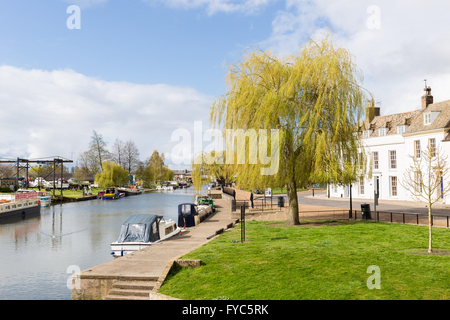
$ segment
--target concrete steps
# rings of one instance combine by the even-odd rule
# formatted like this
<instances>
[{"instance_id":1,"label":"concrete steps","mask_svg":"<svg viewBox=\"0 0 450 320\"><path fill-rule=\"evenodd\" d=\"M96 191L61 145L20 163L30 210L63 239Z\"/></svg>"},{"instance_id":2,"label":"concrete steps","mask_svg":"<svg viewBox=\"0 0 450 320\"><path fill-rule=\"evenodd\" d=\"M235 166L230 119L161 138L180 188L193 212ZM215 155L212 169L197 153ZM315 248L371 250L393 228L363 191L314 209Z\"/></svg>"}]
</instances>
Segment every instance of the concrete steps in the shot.
<instances>
[{"instance_id":1,"label":"concrete steps","mask_svg":"<svg viewBox=\"0 0 450 320\"><path fill-rule=\"evenodd\" d=\"M122 281L122 280L114 283L111 289L108 294L103 300L149 300L149 295L156 283L155 281L132 281L134 280Z\"/></svg>"}]
</instances>

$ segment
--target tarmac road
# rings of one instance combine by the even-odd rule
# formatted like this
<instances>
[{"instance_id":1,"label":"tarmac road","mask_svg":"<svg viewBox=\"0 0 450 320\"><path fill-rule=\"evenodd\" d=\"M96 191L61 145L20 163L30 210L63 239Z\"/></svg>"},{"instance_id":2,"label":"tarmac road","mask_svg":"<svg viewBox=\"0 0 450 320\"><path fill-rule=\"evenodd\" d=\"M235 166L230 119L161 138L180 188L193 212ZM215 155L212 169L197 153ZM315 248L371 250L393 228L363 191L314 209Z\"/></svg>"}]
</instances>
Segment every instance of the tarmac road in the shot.
<instances>
[{"instance_id":1,"label":"tarmac road","mask_svg":"<svg viewBox=\"0 0 450 320\"><path fill-rule=\"evenodd\" d=\"M350 209L350 198L327 198L327 194L326 191L320 190L315 190L313 198L312 191L297 192L299 204L334 207L337 208ZM380 199L376 209L379 211L403 213L414 213L427 215L428 211L427 204L418 202L408 201L382 200ZM450 205L446 205L442 203L437 203L433 205L432 210L433 215L450 216ZM374 204L373 199L358 199L352 198L352 206L353 210L361 210L361 203L369 203L372 211L374 210ZM277 194L272 197L273 204L277 203L277 196L286 196L286 194ZM257 195L258 199L255 198L255 201L260 200L263 195ZM268 197L265 201L270 201Z\"/></svg>"}]
</instances>

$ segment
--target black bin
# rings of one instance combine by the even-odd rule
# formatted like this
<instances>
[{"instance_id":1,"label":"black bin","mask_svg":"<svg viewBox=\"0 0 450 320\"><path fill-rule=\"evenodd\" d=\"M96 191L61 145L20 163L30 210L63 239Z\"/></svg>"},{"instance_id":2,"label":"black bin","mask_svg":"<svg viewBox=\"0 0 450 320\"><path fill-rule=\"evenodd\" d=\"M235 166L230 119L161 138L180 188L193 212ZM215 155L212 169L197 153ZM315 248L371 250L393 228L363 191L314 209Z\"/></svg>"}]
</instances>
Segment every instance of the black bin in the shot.
<instances>
[{"instance_id":1,"label":"black bin","mask_svg":"<svg viewBox=\"0 0 450 320\"><path fill-rule=\"evenodd\" d=\"M284 207L284 198L283 196L279 196L278 199L278 207Z\"/></svg>"},{"instance_id":2,"label":"black bin","mask_svg":"<svg viewBox=\"0 0 450 320\"><path fill-rule=\"evenodd\" d=\"M365 203L361 204L362 219L366 220L371 219L371 217L370 204L366 203Z\"/></svg>"}]
</instances>

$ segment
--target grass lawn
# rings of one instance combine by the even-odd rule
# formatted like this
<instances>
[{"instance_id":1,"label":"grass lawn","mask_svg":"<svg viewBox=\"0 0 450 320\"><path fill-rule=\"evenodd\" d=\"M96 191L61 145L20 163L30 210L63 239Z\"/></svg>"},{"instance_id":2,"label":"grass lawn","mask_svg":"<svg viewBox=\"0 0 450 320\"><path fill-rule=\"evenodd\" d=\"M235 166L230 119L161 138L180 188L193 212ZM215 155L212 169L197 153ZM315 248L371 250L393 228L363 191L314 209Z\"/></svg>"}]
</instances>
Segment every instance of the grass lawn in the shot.
<instances>
[{"instance_id":1,"label":"grass lawn","mask_svg":"<svg viewBox=\"0 0 450 320\"><path fill-rule=\"evenodd\" d=\"M83 195L83 189L77 189L79 190L75 192L74 190L68 190L64 189L63 192L63 196L68 197L82 197ZM102 188L92 188L92 195L97 195L99 191L105 190ZM55 195L59 195L61 194L61 190L60 189L56 189L55 191ZM51 188L50 193L51 194L53 195L53 191ZM38 190L37 188L29 188L32 189L39 191ZM89 192L89 189L87 189L87 192ZM43 188L42 191L45 191Z\"/></svg>"},{"instance_id":2,"label":"grass lawn","mask_svg":"<svg viewBox=\"0 0 450 320\"><path fill-rule=\"evenodd\" d=\"M428 230L425 226L349 221L320 223L314 222L306 223L302 226L288 226L283 222L274 223L250 221L246 223L246 243L236 243L240 238L240 226L222 234L209 243L183 257L185 259L201 259L202 265L195 269L179 268L171 272L159 291L164 294L183 299L214 299L220 297L239 300L252 299L258 300L269 299L411 299L450 299L450 230L439 228L433 228L433 247L441 250L440 254L427 255L428 239ZM368 289L367 281L371 274L367 272L367 268L373 264L380 268L381 289Z\"/></svg>"}]
</instances>

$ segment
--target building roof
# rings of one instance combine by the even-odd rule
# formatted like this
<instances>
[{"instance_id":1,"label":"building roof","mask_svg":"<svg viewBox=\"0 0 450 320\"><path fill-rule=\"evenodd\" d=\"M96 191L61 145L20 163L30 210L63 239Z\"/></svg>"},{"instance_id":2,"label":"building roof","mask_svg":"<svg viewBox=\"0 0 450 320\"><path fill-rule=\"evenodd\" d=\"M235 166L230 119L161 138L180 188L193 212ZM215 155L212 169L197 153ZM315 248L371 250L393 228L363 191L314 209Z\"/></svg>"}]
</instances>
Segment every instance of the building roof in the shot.
<instances>
[{"instance_id":1,"label":"building roof","mask_svg":"<svg viewBox=\"0 0 450 320\"><path fill-rule=\"evenodd\" d=\"M367 120L360 122L361 134L363 138L362 131L367 130L372 130L371 134L368 138L378 137L379 133L378 129L383 128L387 128L386 136L397 134L397 126L408 125L404 133L411 133L425 131L442 128L450 128L450 100L440 102L431 104L425 109L420 109L402 113L382 116L375 116L371 122ZM431 124L425 126L423 115L429 112L440 112Z\"/></svg>"},{"instance_id":2,"label":"building roof","mask_svg":"<svg viewBox=\"0 0 450 320\"><path fill-rule=\"evenodd\" d=\"M430 125L425 125L423 118L423 116L417 116L406 131L405 133L410 133L423 131L450 127L450 99L442 102L430 104L426 109L421 109L420 115L424 114L428 112L440 112L434 121Z\"/></svg>"}]
</instances>

